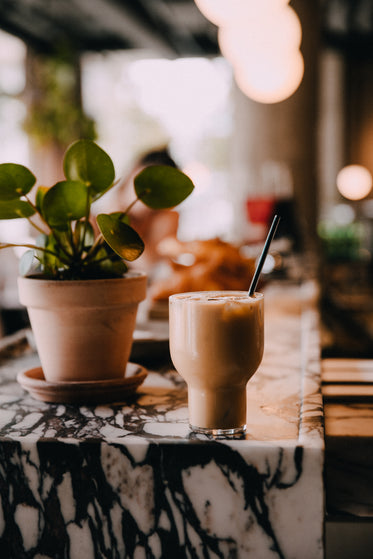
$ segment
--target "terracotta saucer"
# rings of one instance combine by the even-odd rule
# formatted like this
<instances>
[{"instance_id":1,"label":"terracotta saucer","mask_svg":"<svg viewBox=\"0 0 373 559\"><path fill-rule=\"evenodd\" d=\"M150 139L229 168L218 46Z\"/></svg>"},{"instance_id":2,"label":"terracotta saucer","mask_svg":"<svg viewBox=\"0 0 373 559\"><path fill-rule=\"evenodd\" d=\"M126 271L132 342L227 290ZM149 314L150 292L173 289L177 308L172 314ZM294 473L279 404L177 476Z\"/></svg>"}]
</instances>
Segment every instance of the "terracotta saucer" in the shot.
<instances>
[{"instance_id":1,"label":"terracotta saucer","mask_svg":"<svg viewBox=\"0 0 373 559\"><path fill-rule=\"evenodd\" d=\"M125 377L118 379L113 379L93 381L53 382L49 382L45 380L42 368L38 367L21 372L17 376L17 380L21 386L31 394L35 398L45 402L71 404L100 404L126 401L131 396L133 396L137 389L144 381L148 373L144 367L133 363L128 363Z\"/></svg>"}]
</instances>

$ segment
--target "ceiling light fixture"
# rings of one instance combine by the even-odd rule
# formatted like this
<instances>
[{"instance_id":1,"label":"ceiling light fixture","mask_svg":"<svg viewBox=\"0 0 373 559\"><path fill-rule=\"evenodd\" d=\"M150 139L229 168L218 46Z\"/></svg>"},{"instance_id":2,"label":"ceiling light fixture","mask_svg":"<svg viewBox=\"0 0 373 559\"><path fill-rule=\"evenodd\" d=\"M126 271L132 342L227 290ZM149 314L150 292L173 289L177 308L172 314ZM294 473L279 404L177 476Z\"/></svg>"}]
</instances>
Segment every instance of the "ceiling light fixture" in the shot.
<instances>
[{"instance_id":1,"label":"ceiling light fixture","mask_svg":"<svg viewBox=\"0 0 373 559\"><path fill-rule=\"evenodd\" d=\"M287 0L262 0L258 1L238 0L195 0L196 5L207 18L219 27L218 34L218 41L222 54L232 65L237 85L245 95L258 102L265 103L276 103L284 100L291 96L298 88L303 78L304 70L304 61L300 49L302 37L302 30L300 21L295 11L289 6Z\"/></svg>"}]
</instances>

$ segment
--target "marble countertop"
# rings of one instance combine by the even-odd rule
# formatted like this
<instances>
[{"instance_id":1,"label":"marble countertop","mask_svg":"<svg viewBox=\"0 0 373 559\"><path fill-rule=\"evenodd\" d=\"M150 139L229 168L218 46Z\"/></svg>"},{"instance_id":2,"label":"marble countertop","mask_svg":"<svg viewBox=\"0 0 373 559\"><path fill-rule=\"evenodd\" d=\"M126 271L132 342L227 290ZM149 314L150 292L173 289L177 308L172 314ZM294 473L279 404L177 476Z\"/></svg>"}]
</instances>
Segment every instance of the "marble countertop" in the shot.
<instances>
[{"instance_id":1,"label":"marble countertop","mask_svg":"<svg viewBox=\"0 0 373 559\"><path fill-rule=\"evenodd\" d=\"M316 559L323 557L323 533L324 503L322 474L324 457L322 400L321 396L318 320L307 286L270 287L265 294L266 339L263 363L248 385L248 427L246 435L238 439L214 438L191 433L188 426L186 386L169 364L150 368L145 382L131 401L107 405L81 406L44 403L33 398L15 381L19 371L39 365L38 357L23 334L2 341L0 352L0 556L10 558L31 557L54 558L166 558L185 557L205 558Z\"/></svg>"}]
</instances>

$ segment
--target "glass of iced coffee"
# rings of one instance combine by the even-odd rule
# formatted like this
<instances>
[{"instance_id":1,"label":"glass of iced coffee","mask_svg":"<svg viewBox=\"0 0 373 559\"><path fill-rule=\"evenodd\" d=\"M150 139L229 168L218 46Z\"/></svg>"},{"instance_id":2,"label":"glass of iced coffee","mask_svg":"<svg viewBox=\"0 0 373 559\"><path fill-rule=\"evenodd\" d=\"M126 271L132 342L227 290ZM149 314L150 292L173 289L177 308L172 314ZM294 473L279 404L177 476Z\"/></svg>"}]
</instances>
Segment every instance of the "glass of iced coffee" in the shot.
<instances>
[{"instance_id":1,"label":"glass of iced coffee","mask_svg":"<svg viewBox=\"0 0 373 559\"><path fill-rule=\"evenodd\" d=\"M252 297L243 291L207 291L176 294L169 298L170 341L171 358L176 369L188 384L188 403L190 428L194 431L216 435L236 435L246 431L246 385L261 363L264 347L264 301L262 293L255 293Z\"/></svg>"}]
</instances>

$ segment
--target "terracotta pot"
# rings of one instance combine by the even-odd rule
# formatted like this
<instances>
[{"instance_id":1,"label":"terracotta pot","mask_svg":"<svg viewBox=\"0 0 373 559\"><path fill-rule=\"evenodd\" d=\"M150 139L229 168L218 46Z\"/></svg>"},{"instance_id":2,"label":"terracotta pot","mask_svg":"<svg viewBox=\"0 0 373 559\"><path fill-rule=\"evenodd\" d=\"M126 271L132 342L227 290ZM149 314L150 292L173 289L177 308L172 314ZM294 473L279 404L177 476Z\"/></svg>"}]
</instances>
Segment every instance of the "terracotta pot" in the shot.
<instances>
[{"instance_id":1,"label":"terracotta pot","mask_svg":"<svg viewBox=\"0 0 373 559\"><path fill-rule=\"evenodd\" d=\"M119 378L124 376L131 349L138 305L146 296L146 275L133 273L117 279L84 280L78 281L61 281L22 277L18 279L19 299L27 308L41 364L46 380L51 382L85 380L98 380Z\"/></svg>"}]
</instances>

